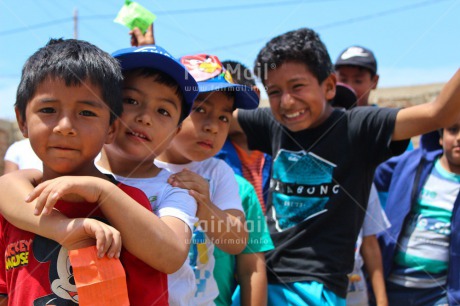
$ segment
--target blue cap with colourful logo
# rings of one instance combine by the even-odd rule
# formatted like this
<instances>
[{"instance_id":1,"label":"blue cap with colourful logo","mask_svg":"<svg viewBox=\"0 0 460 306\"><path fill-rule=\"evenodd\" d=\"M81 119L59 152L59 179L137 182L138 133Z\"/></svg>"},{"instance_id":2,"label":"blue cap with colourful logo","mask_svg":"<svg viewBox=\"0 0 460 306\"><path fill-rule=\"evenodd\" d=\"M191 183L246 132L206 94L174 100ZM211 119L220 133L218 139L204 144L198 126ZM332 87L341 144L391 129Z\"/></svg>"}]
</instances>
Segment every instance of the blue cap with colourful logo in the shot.
<instances>
[{"instance_id":1,"label":"blue cap with colourful logo","mask_svg":"<svg viewBox=\"0 0 460 306\"><path fill-rule=\"evenodd\" d=\"M259 104L259 98L255 91L250 87L234 83L230 73L225 69L219 59L215 55L201 54L180 57L180 61L197 82L200 93L222 90L228 88L235 93L235 97L234 108L249 109L257 108Z\"/></svg>"},{"instance_id":2,"label":"blue cap with colourful logo","mask_svg":"<svg viewBox=\"0 0 460 306\"><path fill-rule=\"evenodd\" d=\"M152 68L163 72L171 77L176 81L184 96L185 101L188 108L187 113L189 113L194 101L198 94L198 86L195 80L183 65L164 49L156 45L146 45L146 46L127 48L116 51L111 55L114 57L120 62L122 70L128 70L140 68Z\"/></svg>"}]
</instances>

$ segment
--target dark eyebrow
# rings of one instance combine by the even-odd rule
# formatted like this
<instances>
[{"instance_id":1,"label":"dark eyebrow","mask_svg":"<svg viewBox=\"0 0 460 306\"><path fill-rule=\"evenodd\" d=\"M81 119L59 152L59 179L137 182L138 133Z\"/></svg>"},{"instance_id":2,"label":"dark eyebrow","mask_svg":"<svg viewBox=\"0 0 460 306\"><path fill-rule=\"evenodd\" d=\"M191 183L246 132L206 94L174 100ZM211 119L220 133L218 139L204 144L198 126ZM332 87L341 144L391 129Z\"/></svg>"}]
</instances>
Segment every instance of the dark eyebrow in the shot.
<instances>
[{"instance_id":1,"label":"dark eyebrow","mask_svg":"<svg viewBox=\"0 0 460 306\"><path fill-rule=\"evenodd\" d=\"M176 109L178 109L178 105L175 102L175 101L165 98L162 98L161 100L168 103L172 104ZM142 95L143 95L140 90L134 87L126 87L126 86L121 89L123 90L129 90L134 91Z\"/></svg>"},{"instance_id":2,"label":"dark eyebrow","mask_svg":"<svg viewBox=\"0 0 460 306\"><path fill-rule=\"evenodd\" d=\"M226 108L222 111L227 112L232 114L234 109L233 106L231 107Z\"/></svg>"},{"instance_id":3,"label":"dark eyebrow","mask_svg":"<svg viewBox=\"0 0 460 306\"><path fill-rule=\"evenodd\" d=\"M77 102L79 104L87 105L92 107L99 108L103 108L105 104L98 101L86 100L82 100ZM45 97L38 100L39 103L44 103L42 104L50 103L54 103L59 102L59 100L54 98L49 98Z\"/></svg>"},{"instance_id":4,"label":"dark eyebrow","mask_svg":"<svg viewBox=\"0 0 460 306\"><path fill-rule=\"evenodd\" d=\"M100 108L104 108L106 104L105 103L101 103L97 101L86 100L82 100L77 102L79 104L87 105L93 107Z\"/></svg>"}]
</instances>

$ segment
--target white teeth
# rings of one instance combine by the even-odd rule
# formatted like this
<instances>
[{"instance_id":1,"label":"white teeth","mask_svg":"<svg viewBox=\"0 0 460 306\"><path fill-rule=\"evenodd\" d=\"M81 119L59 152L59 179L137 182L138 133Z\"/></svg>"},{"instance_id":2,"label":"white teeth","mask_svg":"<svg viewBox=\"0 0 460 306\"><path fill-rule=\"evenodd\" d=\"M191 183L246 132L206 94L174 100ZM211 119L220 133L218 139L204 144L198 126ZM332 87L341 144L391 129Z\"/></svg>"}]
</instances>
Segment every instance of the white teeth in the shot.
<instances>
[{"instance_id":1,"label":"white teeth","mask_svg":"<svg viewBox=\"0 0 460 306\"><path fill-rule=\"evenodd\" d=\"M131 134L137 137L141 138L146 139L146 136L143 135L135 132L131 132Z\"/></svg>"},{"instance_id":2,"label":"white teeth","mask_svg":"<svg viewBox=\"0 0 460 306\"><path fill-rule=\"evenodd\" d=\"M304 110L301 111L289 114L285 114L286 117L289 118L294 118L304 113Z\"/></svg>"}]
</instances>

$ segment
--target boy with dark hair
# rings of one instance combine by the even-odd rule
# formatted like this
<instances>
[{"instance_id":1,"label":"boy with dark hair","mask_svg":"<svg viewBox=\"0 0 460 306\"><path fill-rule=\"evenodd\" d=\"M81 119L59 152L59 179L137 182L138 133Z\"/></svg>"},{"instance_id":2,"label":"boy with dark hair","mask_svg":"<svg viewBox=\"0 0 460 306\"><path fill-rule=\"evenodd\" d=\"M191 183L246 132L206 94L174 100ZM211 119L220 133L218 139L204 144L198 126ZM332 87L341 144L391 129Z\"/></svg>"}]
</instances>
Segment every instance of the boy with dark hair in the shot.
<instances>
[{"instance_id":1,"label":"boy with dark hair","mask_svg":"<svg viewBox=\"0 0 460 306\"><path fill-rule=\"evenodd\" d=\"M233 110L237 108L254 108L258 106L258 97L251 88L233 83L231 76L224 68L216 56L203 54L185 56L180 59L192 76L197 80L200 93L194 103L189 117L185 119L180 130L172 141L170 146L155 160L155 164L172 172L169 182L174 186L186 188L196 200L198 204L197 216L199 220L193 233L192 244L190 251L190 264L195 272L196 282L196 289L190 305L206 305L213 304L219 293L216 281L213 276L215 260L214 251L215 246L230 254L239 254L246 246L247 234L244 226L245 220L237 183L231 168L222 161L213 157L221 148L227 136Z\"/></svg>"},{"instance_id":2,"label":"boy with dark hair","mask_svg":"<svg viewBox=\"0 0 460 306\"><path fill-rule=\"evenodd\" d=\"M170 173L154 165L154 161L170 144L175 135L180 131L181 124L189 114L198 92L197 85L194 79L186 70L184 66L165 50L156 45L148 45L137 48L128 48L117 51L112 55L120 61L125 79L123 83L123 94L124 112L120 118L123 124L119 129L113 142L104 146L101 158L97 161L97 165L102 172L111 174L118 180L125 184L139 188L147 195L154 211L173 231L175 235L163 242L157 256L161 256L162 262L157 268L168 273L169 305L186 305L191 302L187 293L195 287L195 278L187 259L190 246L191 233L196 222L197 204L185 189L173 187L167 182ZM171 248L176 249L175 253L171 253Z\"/></svg>"},{"instance_id":3,"label":"boy with dark hair","mask_svg":"<svg viewBox=\"0 0 460 306\"><path fill-rule=\"evenodd\" d=\"M377 73L377 62L373 52L366 48L359 46L351 46L341 52L336 61L335 66L338 81L346 84L352 87L358 96L357 106L369 106L369 97L371 90L376 89L378 83L379 77Z\"/></svg>"},{"instance_id":4,"label":"boy with dark hair","mask_svg":"<svg viewBox=\"0 0 460 306\"><path fill-rule=\"evenodd\" d=\"M460 110L458 102L460 95L460 72L448 83L435 103L420 105L402 110L381 108L357 108L347 111L333 108L328 102L334 98L336 79L327 49L313 30L304 28L274 37L258 54L255 64L255 71L267 90L271 110L263 109L235 112L240 126L246 134L250 149L257 149L275 156L272 168L271 187L267 208L268 223L275 249L266 254L270 305L292 304L299 305L344 305L348 280L347 275L352 270L355 244L364 216L375 167L389 157L404 152L409 137L438 128L441 122L452 122Z\"/></svg>"},{"instance_id":5,"label":"boy with dark hair","mask_svg":"<svg viewBox=\"0 0 460 306\"><path fill-rule=\"evenodd\" d=\"M68 283L57 286L51 277L55 268L61 278L64 274L66 257L57 262L52 261L51 266L35 263L40 258L47 258L52 249L40 248L41 235L69 244L69 237L79 245L79 239L70 226L65 227L65 232L55 232L56 225L62 228L62 218L56 221L54 206L67 216L73 218L78 217L107 218L120 232L125 246L120 257L126 272L130 303L134 305L167 305L168 299L166 272L177 270L183 262L187 254L186 243L177 227L186 235L183 224L161 220L153 214L150 202L140 190L120 183L99 171L93 161L104 145L119 137L120 131L116 132L114 119L118 117L122 110L121 82L122 78L119 64L114 58L88 43L72 40L67 40L42 48L27 61L23 73L23 80L18 89L18 98L16 110L19 125L24 135L30 138L34 151L43 162L43 178L34 172L34 176L43 180L30 194L27 201L36 200L35 214L40 215L44 206L43 215L34 217L30 205L11 205L11 203L23 202L24 194L31 190L30 182L26 180L29 185L24 184L26 174L19 172L0 179L0 189L9 194L0 200L3 215L25 230L34 231L37 235L19 230L3 220L1 245L6 248L13 245L17 239L31 242L28 251L28 264L21 267L7 267L2 273L2 287L14 301L30 304L35 300L56 300L57 305L63 299L70 303L79 303L74 284ZM31 275L37 282L21 282L22 278ZM157 110L166 116L171 110L164 106ZM131 132L132 137L146 138L144 134ZM193 92L184 95L186 100L193 100ZM63 248L48 239L48 244L57 246L57 252ZM179 119L180 107L176 107L175 118ZM113 257L117 255L111 247L108 254ZM70 203L65 200L83 201L87 203ZM138 203L126 195L123 190L140 202ZM16 289L27 284L27 290ZM183 66L180 75L185 80ZM191 85L196 84L191 77ZM106 251L102 248L100 256ZM24 90L26 81L28 90ZM163 102L169 105L174 102Z\"/></svg>"},{"instance_id":6,"label":"boy with dark hair","mask_svg":"<svg viewBox=\"0 0 460 306\"><path fill-rule=\"evenodd\" d=\"M455 229L460 223L459 207L460 173L460 116L455 123L441 130L441 134L431 133L423 135L431 140L433 144L437 141L442 147L432 148L428 145L389 160L378 167L375 174L375 183L379 191L387 194L388 198L385 210L392 222L392 226L378 237L382 252L389 305L458 305L460 301L460 274L458 273L460 240L459 232Z\"/></svg>"}]
</instances>

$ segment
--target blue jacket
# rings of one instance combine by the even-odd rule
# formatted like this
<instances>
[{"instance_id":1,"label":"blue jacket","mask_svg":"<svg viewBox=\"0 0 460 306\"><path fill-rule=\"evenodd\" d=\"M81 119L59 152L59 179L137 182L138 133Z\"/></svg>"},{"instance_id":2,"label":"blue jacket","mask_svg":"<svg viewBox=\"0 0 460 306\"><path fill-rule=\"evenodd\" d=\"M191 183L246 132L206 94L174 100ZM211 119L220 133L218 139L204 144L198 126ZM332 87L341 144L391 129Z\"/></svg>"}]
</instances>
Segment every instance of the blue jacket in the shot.
<instances>
[{"instance_id":1,"label":"blue jacket","mask_svg":"<svg viewBox=\"0 0 460 306\"><path fill-rule=\"evenodd\" d=\"M437 158L442 154L442 150L432 150L422 145L420 149L407 152L400 156L395 157L382 164L376 169L375 178L375 183L379 192L387 193L388 196L385 211L391 223L391 227L379 235L379 241L381 249L385 278L388 277L391 271L397 243L403 228L405 220L417 198L434 165ZM460 213L459 209L460 201L460 196L457 196L452 213L450 242L449 251L450 255L449 262L447 282L447 292L450 305L460 305Z\"/></svg>"},{"instance_id":2,"label":"blue jacket","mask_svg":"<svg viewBox=\"0 0 460 306\"><path fill-rule=\"evenodd\" d=\"M223 147L219 153L217 153L215 157L223 160L233 169L235 173L243 177L242 170L242 165L235 148L231 141L227 139ZM272 159L270 155L264 154L265 159L262 172L263 178L263 198L266 206L270 180L270 175Z\"/></svg>"}]
</instances>

